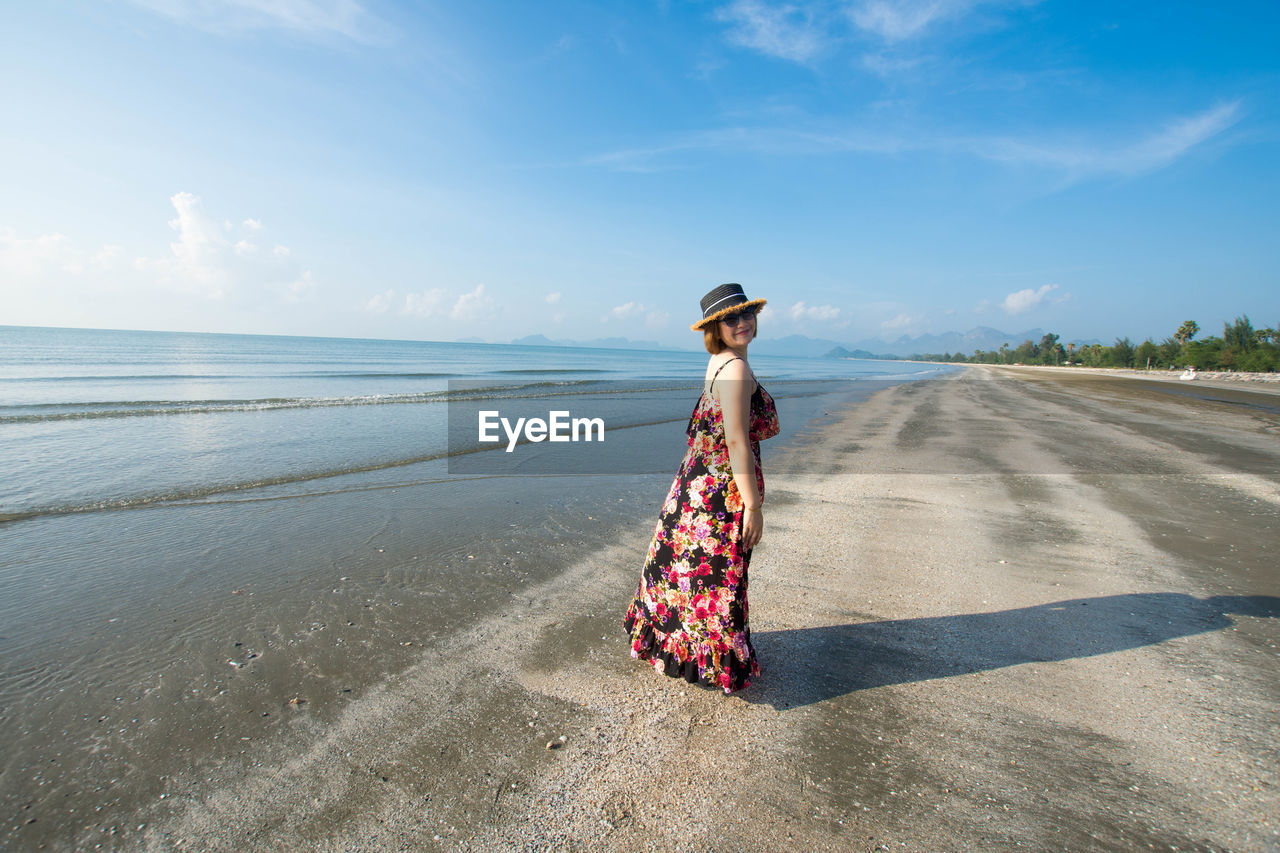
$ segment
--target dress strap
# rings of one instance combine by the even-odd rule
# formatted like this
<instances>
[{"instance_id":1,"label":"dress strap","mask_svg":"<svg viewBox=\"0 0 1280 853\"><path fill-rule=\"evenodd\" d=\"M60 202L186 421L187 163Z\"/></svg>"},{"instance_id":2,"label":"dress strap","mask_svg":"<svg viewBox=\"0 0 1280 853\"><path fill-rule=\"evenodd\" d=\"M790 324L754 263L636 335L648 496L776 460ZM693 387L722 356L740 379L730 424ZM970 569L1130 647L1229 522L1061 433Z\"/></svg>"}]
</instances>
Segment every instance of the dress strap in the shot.
<instances>
[{"instance_id":1,"label":"dress strap","mask_svg":"<svg viewBox=\"0 0 1280 853\"><path fill-rule=\"evenodd\" d=\"M715 381L721 371L730 363L737 360L743 360L739 357L734 357L724 362L717 370L713 376L707 390L713 390Z\"/></svg>"}]
</instances>

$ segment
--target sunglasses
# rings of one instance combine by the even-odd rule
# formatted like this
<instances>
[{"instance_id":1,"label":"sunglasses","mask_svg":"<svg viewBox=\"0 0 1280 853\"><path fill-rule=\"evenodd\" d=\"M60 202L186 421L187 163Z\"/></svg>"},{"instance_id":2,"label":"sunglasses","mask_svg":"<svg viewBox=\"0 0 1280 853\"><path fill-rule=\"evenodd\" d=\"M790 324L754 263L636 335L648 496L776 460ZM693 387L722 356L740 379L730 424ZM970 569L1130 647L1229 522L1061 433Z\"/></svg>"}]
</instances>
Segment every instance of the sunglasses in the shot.
<instances>
[{"instance_id":1,"label":"sunglasses","mask_svg":"<svg viewBox=\"0 0 1280 853\"><path fill-rule=\"evenodd\" d=\"M741 311L726 315L720 318L720 321L732 327L736 327L739 323L756 317L757 309L753 307Z\"/></svg>"}]
</instances>

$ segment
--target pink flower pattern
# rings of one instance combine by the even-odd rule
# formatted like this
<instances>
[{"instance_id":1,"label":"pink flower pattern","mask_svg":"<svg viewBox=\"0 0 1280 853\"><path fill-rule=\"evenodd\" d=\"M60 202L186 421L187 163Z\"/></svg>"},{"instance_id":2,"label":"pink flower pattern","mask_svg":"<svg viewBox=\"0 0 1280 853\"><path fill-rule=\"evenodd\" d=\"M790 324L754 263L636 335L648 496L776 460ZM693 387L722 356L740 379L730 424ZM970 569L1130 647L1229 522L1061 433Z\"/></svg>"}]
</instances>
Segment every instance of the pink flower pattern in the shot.
<instances>
[{"instance_id":1,"label":"pink flower pattern","mask_svg":"<svg viewBox=\"0 0 1280 853\"><path fill-rule=\"evenodd\" d=\"M748 628L748 568L751 552L741 549L743 503L730 466L721 410L715 396L704 393L696 403L688 428L688 449L661 511L636 594L624 619L633 657L646 660L666 675L723 688L726 694L744 688L759 671ZM751 399L749 433L760 494L764 494L759 442L779 433L775 401L758 385Z\"/></svg>"}]
</instances>

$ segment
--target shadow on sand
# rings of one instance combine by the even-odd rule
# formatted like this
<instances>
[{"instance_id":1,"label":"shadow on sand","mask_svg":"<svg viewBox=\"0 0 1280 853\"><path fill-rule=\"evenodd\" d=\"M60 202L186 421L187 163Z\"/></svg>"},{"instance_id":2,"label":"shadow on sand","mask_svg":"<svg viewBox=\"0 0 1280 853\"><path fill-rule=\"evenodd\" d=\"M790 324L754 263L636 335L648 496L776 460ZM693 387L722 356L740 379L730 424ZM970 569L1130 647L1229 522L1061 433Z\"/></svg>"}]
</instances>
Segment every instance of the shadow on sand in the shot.
<instances>
[{"instance_id":1,"label":"shadow on sand","mask_svg":"<svg viewBox=\"0 0 1280 853\"><path fill-rule=\"evenodd\" d=\"M767 669L742 697L749 702L770 704L779 709L811 704L868 688L921 681L1035 662L1061 661L1154 645L1168 640L1224 629L1234 624L1231 615L1280 618L1280 598L1269 596L1216 596L1204 599L1178 593L1143 593L1070 600L995 612L859 623L789 630L753 632L752 641ZM769 661L799 663L768 668Z\"/></svg>"}]
</instances>

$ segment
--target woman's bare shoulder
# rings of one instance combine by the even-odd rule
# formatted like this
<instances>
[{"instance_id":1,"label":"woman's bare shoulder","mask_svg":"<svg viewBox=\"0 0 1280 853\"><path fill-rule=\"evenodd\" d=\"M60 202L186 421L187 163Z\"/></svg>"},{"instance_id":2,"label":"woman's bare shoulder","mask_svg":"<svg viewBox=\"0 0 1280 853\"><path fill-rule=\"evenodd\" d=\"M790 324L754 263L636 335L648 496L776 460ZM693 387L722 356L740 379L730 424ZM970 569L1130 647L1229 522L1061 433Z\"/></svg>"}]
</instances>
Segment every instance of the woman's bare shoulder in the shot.
<instances>
[{"instance_id":1,"label":"woman's bare shoulder","mask_svg":"<svg viewBox=\"0 0 1280 853\"><path fill-rule=\"evenodd\" d=\"M745 360L731 353L715 355L710 359L707 372L708 379L718 374L719 380L738 381L746 378L752 375L749 366Z\"/></svg>"}]
</instances>

